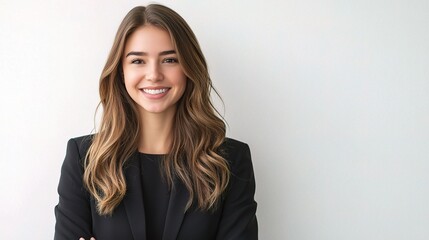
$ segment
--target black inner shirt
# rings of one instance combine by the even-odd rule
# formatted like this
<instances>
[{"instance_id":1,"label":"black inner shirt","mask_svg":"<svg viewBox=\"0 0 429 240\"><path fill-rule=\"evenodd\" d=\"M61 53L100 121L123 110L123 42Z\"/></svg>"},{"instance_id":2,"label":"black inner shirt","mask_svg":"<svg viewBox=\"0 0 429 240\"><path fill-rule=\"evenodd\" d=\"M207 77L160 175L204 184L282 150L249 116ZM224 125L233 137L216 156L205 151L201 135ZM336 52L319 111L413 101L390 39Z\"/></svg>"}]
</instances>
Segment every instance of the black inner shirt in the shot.
<instances>
[{"instance_id":1,"label":"black inner shirt","mask_svg":"<svg viewBox=\"0 0 429 240\"><path fill-rule=\"evenodd\" d=\"M147 239L154 240L162 239L166 216L170 195L167 182L163 177L161 173L161 162L163 159L163 155L140 153L143 197L145 213L146 230Z\"/></svg>"}]
</instances>

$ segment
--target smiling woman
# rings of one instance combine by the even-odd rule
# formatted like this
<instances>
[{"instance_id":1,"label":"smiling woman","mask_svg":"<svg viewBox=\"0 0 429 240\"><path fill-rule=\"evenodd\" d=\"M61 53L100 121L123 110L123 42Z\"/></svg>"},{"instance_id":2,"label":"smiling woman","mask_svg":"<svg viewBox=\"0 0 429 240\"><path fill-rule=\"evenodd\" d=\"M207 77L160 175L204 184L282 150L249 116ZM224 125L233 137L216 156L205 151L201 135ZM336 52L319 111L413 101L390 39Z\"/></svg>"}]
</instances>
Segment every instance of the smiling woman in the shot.
<instances>
[{"instance_id":1,"label":"smiling woman","mask_svg":"<svg viewBox=\"0 0 429 240\"><path fill-rule=\"evenodd\" d=\"M213 89L205 60L195 36L183 18L169 8L156 4L145 7L136 7L126 15L118 30L114 43L100 79L100 95L103 114L98 133L69 140L58 189L59 202L55 209L56 220L55 239L130 239L170 240L177 239L257 239L256 203L254 199L255 183L249 148L247 144L225 137L225 125L210 101L210 93Z\"/></svg>"}]
</instances>

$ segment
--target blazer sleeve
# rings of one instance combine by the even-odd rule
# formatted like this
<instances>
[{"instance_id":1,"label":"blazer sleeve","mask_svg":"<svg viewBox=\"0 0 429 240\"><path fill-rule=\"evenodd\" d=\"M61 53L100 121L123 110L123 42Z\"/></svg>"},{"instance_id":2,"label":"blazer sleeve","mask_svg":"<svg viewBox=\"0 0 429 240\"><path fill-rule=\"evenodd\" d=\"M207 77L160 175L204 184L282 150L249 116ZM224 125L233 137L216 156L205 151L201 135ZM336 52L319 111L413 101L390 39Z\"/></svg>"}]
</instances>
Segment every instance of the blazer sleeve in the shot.
<instances>
[{"instance_id":1,"label":"blazer sleeve","mask_svg":"<svg viewBox=\"0 0 429 240\"><path fill-rule=\"evenodd\" d=\"M250 150L247 144L243 144L239 149L238 153L231 160L232 165L231 170L230 187L227 191L227 194L224 201L221 219L217 235L217 240L254 240L258 239L258 228L256 215L257 204L254 199L255 189L255 181L252 163L251 160Z\"/></svg>"},{"instance_id":2,"label":"blazer sleeve","mask_svg":"<svg viewBox=\"0 0 429 240\"><path fill-rule=\"evenodd\" d=\"M83 172L83 159L79 152L78 143L73 139L68 140L66 156L61 169L61 174L58 187L59 201L58 205L54 209L56 219L54 239L57 240L78 240L81 236L88 240L91 236L92 228L92 222L90 202L90 197L88 192L84 189L82 180Z\"/></svg>"}]
</instances>

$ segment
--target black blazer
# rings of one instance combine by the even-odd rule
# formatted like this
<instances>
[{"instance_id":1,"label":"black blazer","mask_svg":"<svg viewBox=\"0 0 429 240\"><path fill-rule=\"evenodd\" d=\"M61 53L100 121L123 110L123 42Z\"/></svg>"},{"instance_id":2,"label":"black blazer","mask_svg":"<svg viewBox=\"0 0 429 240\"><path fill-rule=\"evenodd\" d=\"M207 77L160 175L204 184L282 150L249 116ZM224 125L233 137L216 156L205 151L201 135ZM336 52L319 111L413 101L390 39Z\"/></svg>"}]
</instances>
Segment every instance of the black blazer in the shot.
<instances>
[{"instance_id":1,"label":"black blazer","mask_svg":"<svg viewBox=\"0 0 429 240\"><path fill-rule=\"evenodd\" d=\"M101 216L97 214L95 201L84 188L82 179L83 173L83 159L91 143L91 136L69 139L65 159L61 171L61 175L58 188L59 202L55 209L56 222L54 240L78 240L81 236L87 240L92 236L99 240L155 240L146 238L145 212L142 193L140 164L136 153L128 159L124 171L127 183L127 194L110 217ZM218 209L213 212L204 212L196 210L192 207L185 212L185 207L189 195L184 185L177 181L171 193L164 227L163 240L207 240L214 239L223 240L234 239L252 240L258 238L258 228L255 214L257 205L254 199L255 183L249 147L244 143L227 138L223 145L225 156L229 163L232 172L230 182Z\"/></svg>"}]
</instances>

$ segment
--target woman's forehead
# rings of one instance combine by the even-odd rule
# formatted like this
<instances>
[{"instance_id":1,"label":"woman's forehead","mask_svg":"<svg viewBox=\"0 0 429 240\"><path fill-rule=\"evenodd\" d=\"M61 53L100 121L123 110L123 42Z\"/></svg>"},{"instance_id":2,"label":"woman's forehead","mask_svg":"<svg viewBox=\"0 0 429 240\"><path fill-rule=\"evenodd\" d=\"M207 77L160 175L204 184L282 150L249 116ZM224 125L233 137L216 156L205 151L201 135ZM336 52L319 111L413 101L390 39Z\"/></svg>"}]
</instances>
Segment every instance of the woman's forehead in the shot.
<instances>
[{"instance_id":1,"label":"woman's forehead","mask_svg":"<svg viewBox=\"0 0 429 240\"><path fill-rule=\"evenodd\" d=\"M153 54L157 54L157 55L161 52L175 50L174 44L172 43L171 38L169 34L166 30L150 25L146 25L136 29L129 37L126 42L125 47L125 54L131 51L143 52L149 55Z\"/></svg>"}]
</instances>

